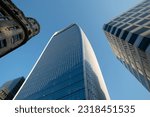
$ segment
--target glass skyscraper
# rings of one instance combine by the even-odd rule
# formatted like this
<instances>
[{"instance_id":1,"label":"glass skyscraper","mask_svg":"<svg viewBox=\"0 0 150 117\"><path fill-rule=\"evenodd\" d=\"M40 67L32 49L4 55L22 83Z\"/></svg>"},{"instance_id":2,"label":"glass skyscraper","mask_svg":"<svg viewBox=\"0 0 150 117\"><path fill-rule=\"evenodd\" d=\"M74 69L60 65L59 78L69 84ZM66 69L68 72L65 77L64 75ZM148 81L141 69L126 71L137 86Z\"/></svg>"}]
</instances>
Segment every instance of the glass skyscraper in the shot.
<instances>
[{"instance_id":1,"label":"glass skyscraper","mask_svg":"<svg viewBox=\"0 0 150 117\"><path fill-rule=\"evenodd\" d=\"M147 0L143 2L135 7L124 13L120 16L116 18L108 23L104 25L104 30L108 40L113 50L113 51L117 57L121 62L121 63L125 65L125 66L149 92L150 90L150 0Z\"/></svg>"},{"instance_id":2,"label":"glass skyscraper","mask_svg":"<svg viewBox=\"0 0 150 117\"><path fill-rule=\"evenodd\" d=\"M95 100L93 99L101 100L110 99L109 96L106 86L95 55L93 50L87 38L81 28L75 24L74 24L64 29L55 33L50 40L43 51L30 73L27 78L24 84L14 99L19 100L75 100Z\"/></svg>"}]
</instances>

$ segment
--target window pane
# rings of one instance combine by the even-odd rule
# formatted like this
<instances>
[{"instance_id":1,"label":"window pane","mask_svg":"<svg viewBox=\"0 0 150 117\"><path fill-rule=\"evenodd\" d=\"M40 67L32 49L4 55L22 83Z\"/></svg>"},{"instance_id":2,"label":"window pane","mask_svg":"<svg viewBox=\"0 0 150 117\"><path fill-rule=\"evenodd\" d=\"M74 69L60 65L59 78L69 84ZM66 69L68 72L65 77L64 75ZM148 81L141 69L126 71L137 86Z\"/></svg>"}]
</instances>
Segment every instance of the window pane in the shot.
<instances>
[{"instance_id":1,"label":"window pane","mask_svg":"<svg viewBox=\"0 0 150 117\"><path fill-rule=\"evenodd\" d=\"M121 39L125 40L129 32L128 31L124 31L123 35L122 35Z\"/></svg>"},{"instance_id":2,"label":"window pane","mask_svg":"<svg viewBox=\"0 0 150 117\"><path fill-rule=\"evenodd\" d=\"M138 13L134 15L131 17L136 17L140 15L142 13Z\"/></svg>"},{"instance_id":3,"label":"window pane","mask_svg":"<svg viewBox=\"0 0 150 117\"><path fill-rule=\"evenodd\" d=\"M150 20L146 19L143 20L136 24L142 25L150 21Z\"/></svg>"},{"instance_id":4,"label":"window pane","mask_svg":"<svg viewBox=\"0 0 150 117\"><path fill-rule=\"evenodd\" d=\"M137 18L134 19L128 23L134 23L140 20Z\"/></svg>"},{"instance_id":5,"label":"window pane","mask_svg":"<svg viewBox=\"0 0 150 117\"><path fill-rule=\"evenodd\" d=\"M121 32L121 29L118 29L116 35L118 38Z\"/></svg>"},{"instance_id":6,"label":"window pane","mask_svg":"<svg viewBox=\"0 0 150 117\"><path fill-rule=\"evenodd\" d=\"M143 13L145 14L138 16L143 18L149 15L149 13Z\"/></svg>"},{"instance_id":7,"label":"window pane","mask_svg":"<svg viewBox=\"0 0 150 117\"><path fill-rule=\"evenodd\" d=\"M142 27L142 28L134 32L137 34L140 34L145 32L149 30L149 28Z\"/></svg>"},{"instance_id":8,"label":"window pane","mask_svg":"<svg viewBox=\"0 0 150 117\"><path fill-rule=\"evenodd\" d=\"M138 27L139 26L132 25L134 26L129 27L131 28L125 29L130 32L131 31Z\"/></svg>"},{"instance_id":9,"label":"window pane","mask_svg":"<svg viewBox=\"0 0 150 117\"><path fill-rule=\"evenodd\" d=\"M148 38L143 38L143 39L140 44L139 47L141 50L145 51L149 45L150 43L150 39Z\"/></svg>"},{"instance_id":10,"label":"window pane","mask_svg":"<svg viewBox=\"0 0 150 117\"><path fill-rule=\"evenodd\" d=\"M134 44L134 43L136 40L138 36L137 34L132 34L131 39L130 37L129 43Z\"/></svg>"},{"instance_id":11,"label":"window pane","mask_svg":"<svg viewBox=\"0 0 150 117\"><path fill-rule=\"evenodd\" d=\"M116 27L113 27L112 34L114 34L116 30Z\"/></svg>"},{"instance_id":12,"label":"window pane","mask_svg":"<svg viewBox=\"0 0 150 117\"><path fill-rule=\"evenodd\" d=\"M5 39L1 42L3 43L3 47L6 47L7 45L6 39Z\"/></svg>"},{"instance_id":13,"label":"window pane","mask_svg":"<svg viewBox=\"0 0 150 117\"><path fill-rule=\"evenodd\" d=\"M0 48L6 47L7 45L6 39L2 39L4 40L0 40Z\"/></svg>"},{"instance_id":14,"label":"window pane","mask_svg":"<svg viewBox=\"0 0 150 117\"><path fill-rule=\"evenodd\" d=\"M122 26L119 28L123 29L129 26L130 25L126 24Z\"/></svg>"}]
</instances>

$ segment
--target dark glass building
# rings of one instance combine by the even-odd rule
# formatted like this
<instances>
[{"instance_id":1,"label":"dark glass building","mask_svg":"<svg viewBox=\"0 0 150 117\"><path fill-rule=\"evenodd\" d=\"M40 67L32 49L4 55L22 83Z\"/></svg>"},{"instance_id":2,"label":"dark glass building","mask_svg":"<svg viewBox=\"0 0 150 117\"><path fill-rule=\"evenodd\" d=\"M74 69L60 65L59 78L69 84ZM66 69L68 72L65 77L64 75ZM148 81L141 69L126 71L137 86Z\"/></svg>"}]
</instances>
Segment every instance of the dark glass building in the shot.
<instances>
[{"instance_id":1,"label":"dark glass building","mask_svg":"<svg viewBox=\"0 0 150 117\"><path fill-rule=\"evenodd\" d=\"M96 57L92 48L90 44L83 31L75 24L72 25L54 34L48 43L27 78L27 79L22 87L14 99L19 100L91 100L89 99L94 100L94 99L101 100L109 99L109 95L102 76Z\"/></svg>"},{"instance_id":2,"label":"dark glass building","mask_svg":"<svg viewBox=\"0 0 150 117\"><path fill-rule=\"evenodd\" d=\"M150 90L150 0L147 0L143 2L135 7L124 13L120 16L116 18L108 23L104 25L104 30L108 40L114 52L118 59L137 79L149 92Z\"/></svg>"},{"instance_id":3,"label":"dark glass building","mask_svg":"<svg viewBox=\"0 0 150 117\"><path fill-rule=\"evenodd\" d=\"M36 20L32 18L28 17L25 16L23 12L19 9L17 7L11 0L0 0L0 57L1 57L12 51L26 43L26 42L34 36L38 34L40 30L40 26Z\"/></svg>"},{"instance_id":4,"label":"dark glass building","mask_svg":"<svg viewBox=\"0 0 150 117\"><path fill-rule=\"evenodd\" d=\"M19 90L23 83L25 79L24 77L22 77L12 80L9 81L4 84L0 87L0 100L12 100L16 94L18 90Z\"/></svg>"}]
</instances>

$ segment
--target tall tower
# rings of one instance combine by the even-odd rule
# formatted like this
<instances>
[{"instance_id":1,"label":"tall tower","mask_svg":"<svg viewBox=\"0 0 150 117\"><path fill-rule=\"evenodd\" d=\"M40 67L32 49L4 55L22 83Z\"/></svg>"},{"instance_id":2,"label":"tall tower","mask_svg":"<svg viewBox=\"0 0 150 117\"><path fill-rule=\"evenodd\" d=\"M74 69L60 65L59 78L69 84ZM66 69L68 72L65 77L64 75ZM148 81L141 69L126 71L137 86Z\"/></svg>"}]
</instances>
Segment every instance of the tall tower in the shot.
<instances>
[{"instance_id":1,"label":"tall tower","mask_svg":"<svg viewBox=\"0 0 150 117\"><path fill-rule=\"evenodd\" d=\"M150 0L147 0L142 3L131 9L120 16L116 18L107 24L104 25L104 30L108 40L115 54L120 62L125 65L125 66L149 92L150 90Z\"/></svg>"},{"instance_id":2,"label":"tall tower","mask_svg":"<svg viewBox=\"0 0 150 117\"><path fill-rule=\"evenodd\" d=\"M24 84L20 89L18 93L15 98L17 100L28 99L33 100L31 99L42 100L72 100L70 99L77 100L86 100L103 99L101 100L109 99L109 95L101 72L95 55L93 50L87 38L82 30L75 24L73 24L65 29L54 34L48 43L28 76Z\"/></svg>"},{"instance_id":3,"label":"tall tower","mask_svg":"<svg viewBox=\"0 0 150 117\"><path fill-rule=\"evenodd\" d=\"M19 77L19 78L12 80L8 81L1 86L0 89L0 100L12 100L16 94L17 92L20 88L25 80L25 78L23 77Z\"/></svg>"},{"instance_id":4,"label":"tall tower","mask_svg":"<svg viewBox=\"0 0 150 117\"><path fill-rule=\"evenodd\" d=\"M1 57L17 48L24 44L32 37L39 33L40 29L40 27L38 23L35 19L27 17L26 18L22 11L15 6L11 1L12 0L0 0L0 57Z\"/></svg>"}]
</instances>

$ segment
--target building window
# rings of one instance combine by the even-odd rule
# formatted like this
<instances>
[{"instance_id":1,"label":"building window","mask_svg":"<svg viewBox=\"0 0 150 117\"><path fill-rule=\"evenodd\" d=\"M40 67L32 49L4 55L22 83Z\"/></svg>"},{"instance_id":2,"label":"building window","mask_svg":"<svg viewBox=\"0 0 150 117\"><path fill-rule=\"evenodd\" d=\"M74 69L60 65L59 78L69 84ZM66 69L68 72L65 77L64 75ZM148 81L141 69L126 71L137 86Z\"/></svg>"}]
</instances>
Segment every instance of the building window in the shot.
<instances>
[{"instance_id":1,"label":"building window","mask_svg":"<svg viewBox=\"0 0 150 117\"><path fill-rule=\"evenodd\" d=\"M129 32L128 31L124 31L123 35L122 35L121 39L125 40Z\"/></svg>"},{"instance_id":2,"label":"building window","mask_svg":"<svg viewBox=\"0 0 150 117\"><path fill-rule=\"evenodd\" d=\"M9 19L5 16L4 15L1 11L0 14L0 20L7 20Z\"/></svg>"},{"instance_id":3,"label":"building window","mask_svg":"<svg viewBox=\"0 0 150 117\"><path fill-rule=\"evenodd\" d=\"M126 18L120 18L116 21L122 21Z\"/></svg>"},{"instance_id":4,"label":"building window","mask_svg":"<svg viewBox=\"0 0 150 117\"><path fill-rule=\"evenodd\" d=\"M112 21L107 24L112 26L116 24L117 22Z\"/></svg>"},{"instance_id":5,"label":"building window","mask_svg":"<svg viewBox=\"0 0 150 117\"><path fill-rule=\"evenodd\" d=\"M5 17L0 17L0 21L4 20L8 20L8 17L3 16Z\"/></svg>"},{"instance_id":6,"label":"building window","mask_svg":"<svg viewBox=\"0 0 150 117\"><path fill-rule=\"evenodd\" d=\"M130 44L134 44L134 43L136 40L138 36L137 34L132 34L132 35L129 41Z\"/></svg>"},{"instance_id":7,"label":"building window","mask_svg":"<svg viewBox=\"0 0 150 117\"><path fill-rule=\"evenodd\" d=\"M36 28L35 31L36 32L39 30Z\"/></svg>"},{"instance_id":8,"label":"building window","mask_svg":"<svg viewBox=\"0 0 150 117\"><path fill-rule=\"evenodd\" d=\"M134 23L140 20L141 19L136 18L131 21L128 23Z\"/></svg>"},{"instance_id":9,"label":"building window","mask_svg":"<svg viewBox=\"0 0 150 117\"><path fill-rule=\"evenodd\" d=\"M138 30L133 33L139 34L143 33L149 30L149 28L141 27L143 28L141 28Z\"/></svg>"},{"instance_id":10,"label":"building window","mask_svg":"<svg viewBox=\"0 0 150 117\"><path fill-rule=\"evenodd\" d=\"M124 23L120 23L116 25L114 26L117 27L118 27L122 25Z\"/></svg>"},{"instance_id":11,"label":"building window","mask_svg":"<svg viewBox=\"0 0 150 117\"><path fill-rule=\"evenodd\" d=\"M13 44L17 42L22 39L21 36L21 34L17 34L19 35L14 35L12 38L12 42Z\"/></svg>"},{"instance_id":12,"label":"building window","mask_svg":"<svg viewBox=\"0 0 150 117\"><path fill-rule=\"evenodd\" d=\"M117 28L115 27L113 27L113 29L111 33L114 34Z\"/></svg>"},{"instance_id":13,"label":"building window","mask_svg":"<svg viewBox=\"0 0 150 117\"><path fill-rule=\"evenodd\" d=\"M0 48L3 48L7 46L7 44L6 39L2 39L4 40L0 40Z\"/></svg>"},{"instance_id":14,"label":"building window","mask_svg":"<svg viewBox=\"0 0 150 117\"><path fill-rule=\"evenodd\" d=\"M139 16L139 17L143 18L149 15L149 13L145 13Z\"/></svg>"},{"instance_id":15,"label":"building window","mask_svg":"<svg viewBox=\"0 0 150 117\"><path fill-rule=\"evenodd\" d=\"M137 13L131 17L136 17L142 14L140 13Z\"/></svg>"},{"instance_id":16,"label":"building window","mask_svg":"<svg viewBox=\"0 0 150 117\"><path fill-rule=\"evenodd\" d=\"M144 37L139 46L140 49L144 51L146 50L150 43L150 39L145 37Z\"/></svg>"},{"instance_id":17,"label":"building window","mask_svg":"<svg viewBox=\"0 0 150 117\"><path fill-rule=\"evenodd\" d=\"M150 8L148 7L143 10L140 12L145 12L149 10Z\"/></svg>"},{"instance_id":18,"label":"building window","mask_svg":"<svg viewBox=\"0 0 150 117\"><path fill-rule=\"evenodd\" d=\"M110 32L111 28L111 26L109 24L107 31Z\"/></svg>"},{"instance_id":19,"label":"building window","mask_svg":"<svg viewBox=\"0 0 150 117\"><path fill-rule=\"evenodd\" d=\"M143 25L149 22L150 20L149 19L145 19L137 23L139 25Z\"/></svg>"},{"instance_id":20,"label":"building window","mask_svg":"<svg viewBox=\"0 0 150 117\"><path fill-rule=\"evenodd\" d=\"M4 17L0 17L0 21L2 20L6 20L5 19Z\"/></svg>"},{"instance_id":21,"label":"building window","mask_svg":"<svg viewBox=\"0 0 150 117\"><path fill-rule=\"evenodd\" d=\"M108 26L107 23L104 27L104 30L107 30Z\"/></svg>"},{"instance_id":22,"label":"building window","mask_svg":"<svg viewBox=\"0 0 150 117\"><path fill-rule=\"evenodd\" d=\"M116 35L118 38L121 32L121 29L118 29Z\"/></svg>"},{"instance_id":23,"label":"building window","mask_svg":"<svg viewBox=\"0 0 150 117\"><path fill-rule=\"evenodd\" d=\"M138 26L133 25L133 26L130 27L126 29L126 30L130 32L131 31L138 27Z\"/></svg>"},{"instance_id":24,"label":"building window","mask_svg":"<svg viewBox=\"0 0 150 117\"><path fill-rule=\"evenodd\" d=\"M130 25L126 24L122 26L119 28L123 29L129 26Z\"/></svg>"}]
</instances>

